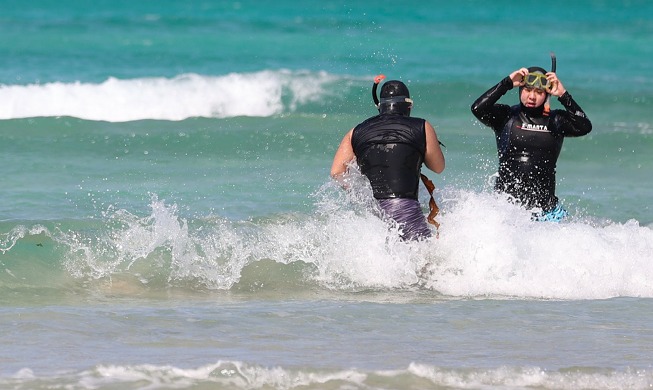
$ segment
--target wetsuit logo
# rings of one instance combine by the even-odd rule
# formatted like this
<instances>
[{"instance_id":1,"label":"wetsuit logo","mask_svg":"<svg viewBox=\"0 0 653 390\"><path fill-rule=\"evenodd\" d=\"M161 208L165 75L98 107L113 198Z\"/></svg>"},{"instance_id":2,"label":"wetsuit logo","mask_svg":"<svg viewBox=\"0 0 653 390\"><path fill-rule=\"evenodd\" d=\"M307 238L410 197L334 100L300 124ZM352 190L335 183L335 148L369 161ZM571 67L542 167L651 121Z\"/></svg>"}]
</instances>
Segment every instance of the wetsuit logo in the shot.
<instances>
[{"instance_id":1,"label":"wetsuit logo","mask_svg":"<svg viewBox=\"0 0 653 390\"><path fill-rule=\"evenodd\" d=\"M548 128L546 125L542 125L526 123L522 123L521 129L524 130L528 131L545 132L549 132Z\"/></svg>"}]
</instances>

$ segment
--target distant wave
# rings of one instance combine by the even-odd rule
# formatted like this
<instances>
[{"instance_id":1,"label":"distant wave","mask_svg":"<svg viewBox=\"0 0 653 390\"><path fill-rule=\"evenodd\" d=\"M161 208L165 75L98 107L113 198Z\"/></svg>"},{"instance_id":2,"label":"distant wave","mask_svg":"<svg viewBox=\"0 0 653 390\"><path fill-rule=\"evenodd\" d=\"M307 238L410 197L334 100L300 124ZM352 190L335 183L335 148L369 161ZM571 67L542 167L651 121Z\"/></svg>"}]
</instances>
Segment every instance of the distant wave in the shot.
<instances>
[{"instance_id":1,"label":"distant wave","mask_svg":"<svg viewBox=\"0 0 653 390\"><path fill-rule=\"evenodd\" d=\"M272 368L231 360L222 360L197 367L185 368L168 365L143 364L139 365L101 365L75 372L65 372L51 376L44 376L26 367L11 376L0 376L0 383L12 388L27 388L34 384L45 384L53 388L81 387L102 388L160 388L161 382L173 388L227 388L231 389L274 388L294 389L301 388L323 389L338 388L364 389L373 388L526 388L534 387L544 389L577 388L610 389L623 388L626 383L628 388L640 389L648 388L653 377L650 370L633 370L629 369L617 371L591 367L569 367L557 370L529 367L474 368L458 369L418 363L413 363L405 368L389 370L368 370L354 369L340 370L305 367L300 370L281 366Z\"/></svg>"},{"instance_id":2,"label":"distant wave","mask_svg":"<svg viewBox=\"0 0 653 390\"><path fill-rule=\"evenodd\" d=\"M110 78L99 84L78 82L72 83L57 82L42 84L20 85L0 85L0 119L40 117L70 116L90 120L120 122L147 119L170 120L181 120L193 117L223 118L239 116L265 117L294 111L303 104L318 100L325 95L324 85L337 78L324 72L305 72L281 70L272 71L267 70L254 73L233 73L221 76L209 76L194 74L185 74L170 78L144 78L125 80Z\"/></svg>"}]
</instances>

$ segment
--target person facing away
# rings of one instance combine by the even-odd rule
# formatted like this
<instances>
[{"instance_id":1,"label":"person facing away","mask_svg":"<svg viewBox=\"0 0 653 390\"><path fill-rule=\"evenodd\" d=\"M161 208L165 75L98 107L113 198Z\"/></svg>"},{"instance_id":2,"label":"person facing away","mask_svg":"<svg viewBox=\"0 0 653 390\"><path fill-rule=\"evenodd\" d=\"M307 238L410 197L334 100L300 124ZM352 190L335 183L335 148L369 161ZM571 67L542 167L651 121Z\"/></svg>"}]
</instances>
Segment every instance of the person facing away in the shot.
<instances>
[{"instance_id":1,"label":"person facing away","mask_svg":"<svg viewBox=\"0 0 653 390\"><path fill-rule=\"evenodd\" d=\"M362 174L368 178L371 184L373 195L386 218L396 221L401 228L401 237L405 240L417 240L431 236L431 232L418 201L418 189L422 164L438 174L445 169L445 160L435 131L432 125L425 119L410 117L412 105L408 88L401 81L391 80L383 84L377 106L379 114L364 121L349 131L343 138L335 154L331 170L331 176L339 181L347 171L349 164L356 160ZM376 102L376 86L378 82L374 82L373 95Z\"/></svg>"},{"instance_id":2,"label":"person facing away","mask_svg":"<svg viewBox=\"0 0 653 390\"><path fill-rule=\"evenodd\" d=\"M548 72L540 67L529 67L516 70L480 96L471 106L471 111L480 122L494 130L498 152L499 164L498 177L495 183L495 191L508 194L518 203L527 209L534 211L532 219L542 221L561 221L567 214L555 194L556 184L556 165L565 137L576 137L588 134L592 128L591 122L560 81L555 72ZM512 106L496 103L500 98L514 87L519 87L520 104ZM557 97L564 109L549 111L548 102L549 94Z\"/></svg>"}]
</instances>

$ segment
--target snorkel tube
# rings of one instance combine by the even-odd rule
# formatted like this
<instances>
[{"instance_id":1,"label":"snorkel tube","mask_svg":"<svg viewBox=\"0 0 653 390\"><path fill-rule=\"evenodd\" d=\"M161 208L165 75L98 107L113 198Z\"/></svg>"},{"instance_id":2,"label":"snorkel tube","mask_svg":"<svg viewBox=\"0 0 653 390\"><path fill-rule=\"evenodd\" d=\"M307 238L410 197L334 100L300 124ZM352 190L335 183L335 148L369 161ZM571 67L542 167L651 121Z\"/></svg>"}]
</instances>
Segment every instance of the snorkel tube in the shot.
<instances>
[{"instance_id":1,"label":"snorkel tube","mask_svg":"<svg viewBox=\"0 0 653 390\"><path fill-rule=\"evenodd\" d=\"M548 116L550 112L550 94L547 94L547 97L544 105L544 109L543 114L546 116ZM550 52L551 60L551 72L555 73L556 71L557 60L554 52Z\"/></svg>"},{"instance_id":2,"label":"snorkel tube","mask_svg":"<svg viewBox=\"0 0 653 390\"><path fill-rule=\"evenodd\" d=\"M378 74L374 79L374 83L372 89L372 95L375 106L379 109L379 99L377 95L377 88L381 81L385 79L385 75L381 74Z\"/></svg>"}]
</instances>

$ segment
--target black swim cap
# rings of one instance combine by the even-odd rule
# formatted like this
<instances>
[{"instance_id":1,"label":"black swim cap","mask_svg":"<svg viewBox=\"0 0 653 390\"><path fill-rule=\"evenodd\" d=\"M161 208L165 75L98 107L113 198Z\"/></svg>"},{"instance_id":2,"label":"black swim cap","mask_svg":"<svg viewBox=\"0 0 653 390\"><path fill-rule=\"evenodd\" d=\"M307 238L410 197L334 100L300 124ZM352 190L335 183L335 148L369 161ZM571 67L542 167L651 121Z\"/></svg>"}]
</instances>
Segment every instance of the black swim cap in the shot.
<instances>
[{"instance_id":1,"label":"black swim cap","mask_svg":"<svg viewBox=\"0 0 653 390\"><path fill-rule=\"evenodd\" d=\"M546 75L547 71L543 68L535 66L534 66L527 68L529 72L530 73L539 72L545 75Z\"/></svg>"},{"instance_id":2,"label":"black swim cap","mask_svg":"<svg viewBox=\"0 0 653 390\"><path fill-rule=\"evenodd\" d=\"M412 102L408 88L403 82L396 80L392 80L385 82L381 89L379 106L378 106L380 114L400 114L406 116L410 116L410 111L412 107Z\"/></svg>"},{"instance_id":3,"label":"black swim cap","mask_svg":"<svg viewBox=\"0 0 653 390\"><path fill-rule=\"evenodd\" d=\"M404 96L410 98L410 94L408 89L404 83L400 81L396 80L392 80L385 82L381 89L380 98L387 98L399 96Z\"/></svg>"}]
</instances>

